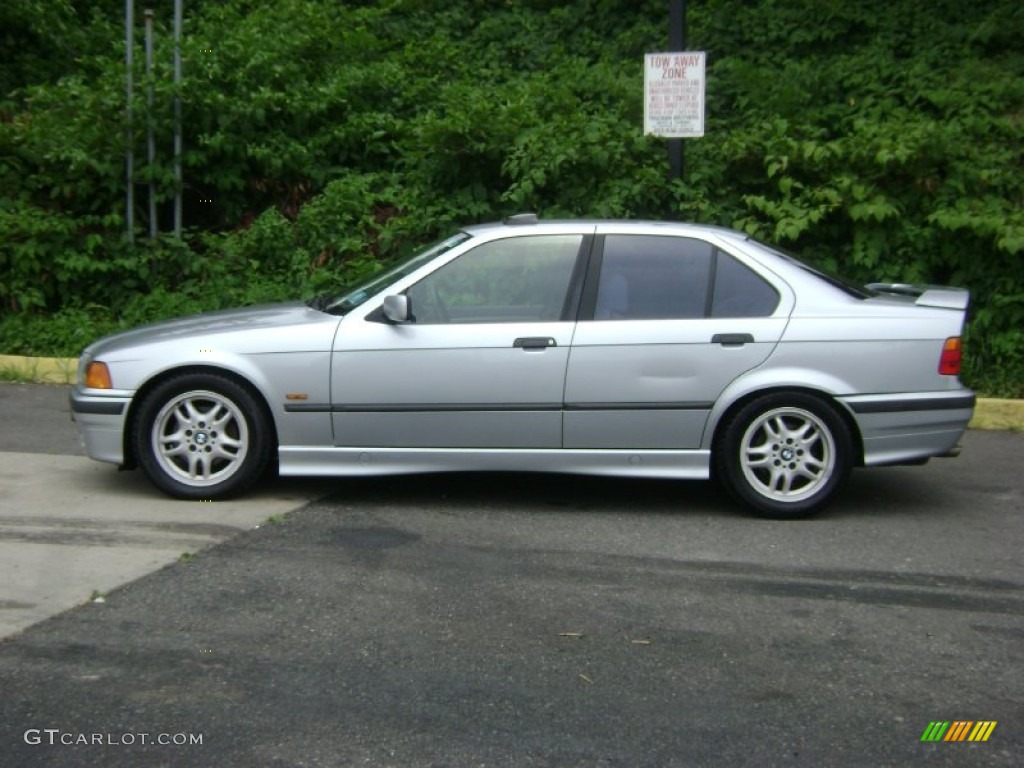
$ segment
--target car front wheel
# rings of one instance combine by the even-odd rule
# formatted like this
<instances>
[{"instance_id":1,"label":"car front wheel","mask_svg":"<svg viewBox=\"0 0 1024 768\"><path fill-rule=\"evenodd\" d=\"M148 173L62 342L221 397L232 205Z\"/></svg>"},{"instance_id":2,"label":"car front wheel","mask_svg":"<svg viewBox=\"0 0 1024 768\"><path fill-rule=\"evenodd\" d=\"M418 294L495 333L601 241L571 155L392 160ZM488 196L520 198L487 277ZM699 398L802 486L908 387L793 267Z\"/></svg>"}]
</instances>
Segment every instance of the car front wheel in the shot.
<instances>
[{"instance_id":1,"label":"car front wheel","mask_svg":"<svg viewBox=\"0 0 1024 768\"><path fill-rule=\"evenodd\" d=\"M716 473L731 493L762 516L777 519L792 519L805 517L819 510L833 495L850 470L853 450L850 430L835 410L817 397L800 393L777 393L760 397L741 408L726 424L715 455Z\"/></svg>"},{"instance_id":2,"label":"car front wheel","mask_svg":"<svg viewBox=\"0 0 1024 768\"><path fill-rule=\"evenodd\" d=\"M144 398L135 421L134 442L139 464L153 484L169 495L184 499L212 500L239 494L249 488L263 474L270 456L270 432L264 412L249 391L231 379L215 374L189 374L170 379L160 384Z\"/></svg>"}]
</instances>

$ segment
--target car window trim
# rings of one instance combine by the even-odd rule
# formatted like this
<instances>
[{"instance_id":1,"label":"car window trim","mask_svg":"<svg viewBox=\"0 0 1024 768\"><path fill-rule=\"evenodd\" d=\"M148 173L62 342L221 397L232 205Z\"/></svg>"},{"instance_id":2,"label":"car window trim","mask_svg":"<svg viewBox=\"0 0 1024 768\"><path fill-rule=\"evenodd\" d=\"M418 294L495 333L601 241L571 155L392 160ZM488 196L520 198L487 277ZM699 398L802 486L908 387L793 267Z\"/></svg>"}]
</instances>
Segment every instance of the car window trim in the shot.
<instances>
[{"instance_id":1,"label":"car window trim","mask_svg":"<svg viewBox=\"0 0 1024 768\"><path fill-rule=\"evenodd\" d=\"M560 317L562 322L573 322L578 320L581 306L586 287L586 277L589 273L589 264L592 258L595 242L599 238L591 233L584 233L570 280Z\"/></svg>"},{"instance_id":2,"label":"car window trim","mask_svg":"<svg viewBox=\"0 0 1024 768\"><path fill-rule=\"evenodd\" d=\"M719 260L721 257L721 249L711 243L712 251L706 289L706 293L703 317L708 318L712 317L713 309L714 296L717 283L717 269Z\"/></svg>"},{"instance_id":3,"label":"car window trim","mask_svg":"<svg viewBox=\"0 0 1024 768\"><path fill-rule=\"evenodd\" d=\"M604 247L606 234L595 235L589 258L586 264L586 271L582 286L581 298L576 316L578 322L594 320L601 269L603 264Z\"/></svg>"}]
</instances>

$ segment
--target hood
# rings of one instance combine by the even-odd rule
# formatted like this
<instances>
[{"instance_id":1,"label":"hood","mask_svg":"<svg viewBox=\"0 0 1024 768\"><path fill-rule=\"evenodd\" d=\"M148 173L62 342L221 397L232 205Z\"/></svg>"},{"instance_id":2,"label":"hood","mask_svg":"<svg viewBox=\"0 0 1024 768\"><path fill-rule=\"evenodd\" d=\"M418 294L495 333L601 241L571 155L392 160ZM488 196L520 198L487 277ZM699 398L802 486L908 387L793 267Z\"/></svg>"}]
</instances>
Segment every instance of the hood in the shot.
<instances>
[{"instance_id":1,"label":"hood","mask_svg":"<svg viewBox=\"0 0 1024 768\"><path fill-rule=\"evenodd\" d=\"M274 346L282 346L282 351L295 350L296 332L299 328L318 325L333 328L341 319L312 309L303 303L291 302L211 312L151 324L105 337L89 346L84 353L92 358L102 355L108 357L140 347L195 340L200 346L248 346L248 342L257 338L262 340L261 349L265 352L275 351ZM320 337L322 334L301 334L301 337Z\"/></svg>"}]
</instances>

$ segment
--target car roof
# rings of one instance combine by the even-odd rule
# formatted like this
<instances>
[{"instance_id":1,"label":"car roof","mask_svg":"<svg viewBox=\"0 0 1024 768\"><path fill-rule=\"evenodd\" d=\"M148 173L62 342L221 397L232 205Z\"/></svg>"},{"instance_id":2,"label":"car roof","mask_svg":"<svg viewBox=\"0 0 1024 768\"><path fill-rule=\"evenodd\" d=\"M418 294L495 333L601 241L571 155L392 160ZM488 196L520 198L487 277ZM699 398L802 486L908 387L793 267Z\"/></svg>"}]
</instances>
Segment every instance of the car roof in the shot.
<instances>
[{"instance_id":1,"label":"car roof","mask_svg":"<svg viewBox=\"0 0 1024 768\"><path fill-rule=\"evenodd\" d=\"M605 234L617 232L658 234L660 230L667 234L715 234L737 240L745 240L749 238L746 234L730 228L714 225L662 220L594 219L587 218L575 219L540 219L534 214L517 214L501 221L475 224L462 227L462 230L471 235L492 235L499 230L527 233L531 231L536 232L578 230L590 230Z\"/></svg>"}]
</instances>

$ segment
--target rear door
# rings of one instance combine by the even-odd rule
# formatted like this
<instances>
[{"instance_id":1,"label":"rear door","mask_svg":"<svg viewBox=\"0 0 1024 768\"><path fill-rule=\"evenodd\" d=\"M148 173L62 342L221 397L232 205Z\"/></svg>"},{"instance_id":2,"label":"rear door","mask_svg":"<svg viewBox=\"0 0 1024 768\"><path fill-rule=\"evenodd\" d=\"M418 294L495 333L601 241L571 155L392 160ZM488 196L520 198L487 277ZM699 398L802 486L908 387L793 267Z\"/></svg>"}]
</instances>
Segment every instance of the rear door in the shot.
<instances>
[{"instance_id":1,"label":"rear door","mask_svg":"<svg viewBox=\"0 0 1024 768\"><path fill-rule=\"evenodd\" d=\"M741 260L699 237L610 232L598 239L585 290L581 315L569 359L565 396L564 445L568 448L686 449L699 447L708 414L724 388L738 376L763 362L778 342L785 327L788 313L778 289Z\"/></svg>"}]
</instances>

